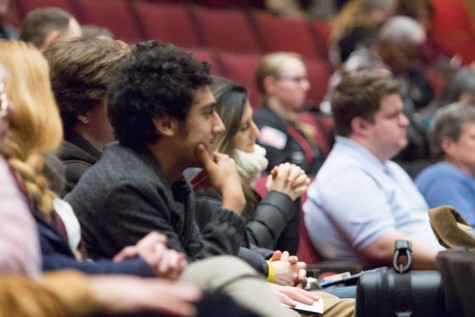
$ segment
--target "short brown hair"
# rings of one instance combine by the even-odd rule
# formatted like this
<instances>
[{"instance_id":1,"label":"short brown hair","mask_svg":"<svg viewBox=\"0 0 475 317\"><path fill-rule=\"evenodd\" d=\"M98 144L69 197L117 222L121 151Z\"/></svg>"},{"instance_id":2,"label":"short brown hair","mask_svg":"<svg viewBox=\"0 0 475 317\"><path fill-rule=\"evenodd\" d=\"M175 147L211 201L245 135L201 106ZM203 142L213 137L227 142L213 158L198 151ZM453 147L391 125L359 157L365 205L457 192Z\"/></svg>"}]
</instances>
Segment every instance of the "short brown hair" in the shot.
<instances>
[{"instance_id":1,"label":"short brown hair","mask_svg":"<svg viewBox=\"0 0 475 317\"><path fill-rule=\"evenodd\" d=\"M400 94L400 85L389 71L382 69L363 69L365 70L354 71L343 74L341 82L336 87L332 94L331 102L336 134L344 136L348 136L352 133L351 124L353 118L360 117L373 123L374 115L380 108L381 101L383 97L391 94Z\"/></svg>"},{"instance_id":2,"label":"short brown hair","mask_svg":"<svg viewBox=\"0 0 475 317\"><path fill-rule=\"evenodd\" d=\"M38 48L43 48L47 35L56 30L62 33L68 30L70 21L74 17L66 11L55 7L44 7L35 9L29 12L23 21L21 26L20 37L21 41L30 42Z\"/></svg>"},{"instance_id":3,"label":"short brown hair","mask_svg":"<svg viewBox=\"0 0 475 317\"><path fill-rule=\"evenodd\" d=\"M49 63L52 86L60 111L65 132L71 130L77 122L79 116L90 110L105 103L107 90L112 80L114 71L119 62L131 52L128 45L124 42L105 37L92 37L90 38L78 38L62 41L57 41L47 48L44 54Z\"/></svg>"}]
</instances>

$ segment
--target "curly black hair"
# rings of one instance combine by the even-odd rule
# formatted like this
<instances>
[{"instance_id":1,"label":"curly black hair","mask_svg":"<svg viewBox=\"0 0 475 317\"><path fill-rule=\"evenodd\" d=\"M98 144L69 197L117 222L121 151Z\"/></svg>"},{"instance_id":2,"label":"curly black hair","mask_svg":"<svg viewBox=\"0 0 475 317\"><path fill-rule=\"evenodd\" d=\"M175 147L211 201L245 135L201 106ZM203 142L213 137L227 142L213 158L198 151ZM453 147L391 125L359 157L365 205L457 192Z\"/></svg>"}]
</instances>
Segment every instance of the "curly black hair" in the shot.
<instances>
[{"instance_id":1,"label":"curly black hair","mask_svg":"<svg viewBox=\"0 0 475 317\"><path fill-rule=\"evenodd\" d=\"M160 137L153 124L152 119L156 116L167 115L181 120L185 120L192 103L192 92L211 83L209 71L211 65L207 62L201 62L192 57L190 53L171 44L157 41L144 41L134 45L130 56L122 61L118 67L114 82L110 85L108 94L109 118L114 129L116 138L120 143L132 148L139 148L156 142Z\"/></svg>"}]
</instances>

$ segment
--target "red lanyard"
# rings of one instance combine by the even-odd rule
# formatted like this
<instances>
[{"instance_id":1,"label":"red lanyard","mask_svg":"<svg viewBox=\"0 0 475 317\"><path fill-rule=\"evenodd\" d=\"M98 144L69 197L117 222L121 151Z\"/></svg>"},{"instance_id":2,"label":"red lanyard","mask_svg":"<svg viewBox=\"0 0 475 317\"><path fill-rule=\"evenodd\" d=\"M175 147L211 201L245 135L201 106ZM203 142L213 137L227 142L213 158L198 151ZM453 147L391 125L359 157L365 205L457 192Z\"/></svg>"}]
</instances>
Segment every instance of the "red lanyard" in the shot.
<instances>
[{"instance_id":1,"label":"red lanyard","mask_svg":"<svg viewBox=\"0 0 475 317\"><path fill-rule=\"evenodd\" d=\"M313 156L313 151L310 143L306 138L303 133L298 129L297 128L293 122L289 122L287 126L288 131L290 135L294 138L301 147L303 150L306 160L307 164L311 165L313 161L314 157Z\"/></svg>"}]
</instances>

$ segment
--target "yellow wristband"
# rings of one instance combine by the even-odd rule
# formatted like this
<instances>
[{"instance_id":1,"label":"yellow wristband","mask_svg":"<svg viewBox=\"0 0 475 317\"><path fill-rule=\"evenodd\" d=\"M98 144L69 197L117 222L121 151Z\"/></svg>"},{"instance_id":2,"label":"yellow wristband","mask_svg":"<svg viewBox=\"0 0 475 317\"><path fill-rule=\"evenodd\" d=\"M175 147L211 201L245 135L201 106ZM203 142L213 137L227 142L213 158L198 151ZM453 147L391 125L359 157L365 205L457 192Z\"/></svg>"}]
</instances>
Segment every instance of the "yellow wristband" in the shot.
<instances>
[{"instance_id":1,"label":"yellow wristband","mask_svg":"<svg viewBox=\"0 0 475 317\"><path fill-rule=\"evenodd\" d=\"M276 279L276 277L274 267L272 262L270 261L266 261L268 265L268 274L267 278L268 282L274 283Z\"/></svg>"}]
</instances>

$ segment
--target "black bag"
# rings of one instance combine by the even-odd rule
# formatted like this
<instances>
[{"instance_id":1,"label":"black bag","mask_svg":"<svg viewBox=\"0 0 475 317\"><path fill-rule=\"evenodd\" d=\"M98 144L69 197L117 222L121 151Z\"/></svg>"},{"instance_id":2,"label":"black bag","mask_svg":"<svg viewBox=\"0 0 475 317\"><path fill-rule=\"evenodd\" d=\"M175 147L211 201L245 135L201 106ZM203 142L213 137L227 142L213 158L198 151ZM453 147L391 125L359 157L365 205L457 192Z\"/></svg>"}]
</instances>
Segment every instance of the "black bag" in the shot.
<instances>
[{"instance_id":1,"label":"black bag","mask_svg":"<svg viewBox=\"0 0 475 317\"><path fill-rule=\"evenodd\" d=\"M382 268L377 270L365 272L361 275L357 285L356 306L356 317L432 317L445 316L445 301L444 294L441 283L441 277L438 271L419 271L409 272L411 267L412 261L411 255L412 245L409 241L396 240L396 248L393 260L393 268ZM406 264L398 264L404 255L407 259Z\"/></svg>"}]
</instances>

